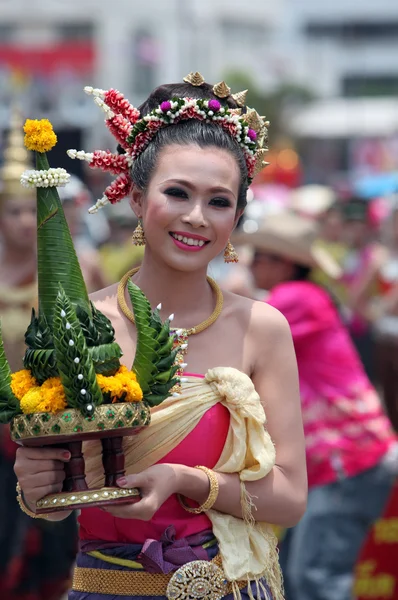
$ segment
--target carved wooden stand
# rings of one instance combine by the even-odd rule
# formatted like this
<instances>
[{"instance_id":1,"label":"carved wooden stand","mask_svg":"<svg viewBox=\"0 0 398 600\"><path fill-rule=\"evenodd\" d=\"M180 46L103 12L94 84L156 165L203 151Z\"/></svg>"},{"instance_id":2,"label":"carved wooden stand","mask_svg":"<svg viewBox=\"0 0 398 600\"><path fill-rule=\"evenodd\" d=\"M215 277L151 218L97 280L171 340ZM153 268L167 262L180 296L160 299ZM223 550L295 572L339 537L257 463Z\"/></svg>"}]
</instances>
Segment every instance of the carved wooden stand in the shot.
<instances>
[{"instance_id":1,"label":"carved wooden stand","mask_svg":"<svg viewBox=\"0 0 398 600\"><path fill-rule=\"evenodd\" d=\"M66 476L64 482L62 492L49 495L37 502L36 509L37 514L44 514L77 508L92 507L136 502L140 500L139 490L135 488L121 488L117 486L117 480L125 475L124 465L125 459L122 445L124 441L122 437L101 438L102 450L102 460L105 478L104 487L89 489L86 480L84 456L82 452L82 440L68 442L57 446L69 451L71 455L70 460L64 466Z\"/></svg>"}]
</instances>

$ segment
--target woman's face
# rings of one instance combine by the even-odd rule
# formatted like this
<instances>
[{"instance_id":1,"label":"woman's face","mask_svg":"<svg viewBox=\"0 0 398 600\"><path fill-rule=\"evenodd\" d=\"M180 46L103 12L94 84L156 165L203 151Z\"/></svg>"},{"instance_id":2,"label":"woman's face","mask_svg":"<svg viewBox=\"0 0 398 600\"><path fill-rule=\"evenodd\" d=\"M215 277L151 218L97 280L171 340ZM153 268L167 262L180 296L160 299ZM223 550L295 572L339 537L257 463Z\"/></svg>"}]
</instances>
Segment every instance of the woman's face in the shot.
<instances>
[{"instance_id":1,"label":"woman's face","mask_svg":"<svg viewBox=\"0 0 398 600\"><path fill-rule=\"evenodd\" d=\"M206 268L209 262L224 249L240 214L237 210L237 205L240 177L239 169L233 156L229 152L216 148L201 148L195 145L172 145L163 149L159 156L156 169L145 194L137 190L133 191L132 206L137 216L142 218L148 251L176 270L189 271Z\"/></svg>"},{"instance_id":2,"label":"woman's face","mask_svg":"<svg viewBox=\"0 0 398 600\"><path fill-rule=\"evenodd\" d=\"M283 282L291 279L294 268L292 262L285 259L279 255L261 251L256 251L253 257L251 267L251 271L255 282L255 286L259 289L270 291L277 285Z\"/></svg>"},{"instance_id":3,"label":"woman's face","mask_svg":"<svg viewBox=\"0 0 398 600\"><path fill-rule=\"evenodd\" d=\"M18 198L13 197L5 198L1 201L0 212L0 231L2 240L5 245L10 248L21 251L28 251L35 247L36 239L36 233L37 229L36 220L36 200L34 195L31 196Z\"/></svg>"}]
</instances>

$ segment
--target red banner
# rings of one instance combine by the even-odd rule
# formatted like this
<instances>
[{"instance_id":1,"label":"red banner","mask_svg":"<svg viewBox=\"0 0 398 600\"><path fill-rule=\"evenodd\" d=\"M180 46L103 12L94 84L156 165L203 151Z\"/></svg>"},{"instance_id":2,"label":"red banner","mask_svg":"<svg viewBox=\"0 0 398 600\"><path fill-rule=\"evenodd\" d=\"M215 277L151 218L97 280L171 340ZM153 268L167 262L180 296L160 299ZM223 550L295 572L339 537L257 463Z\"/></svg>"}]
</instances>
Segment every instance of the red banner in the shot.
<instances>
[{"instance_id":1,"label":"red banner","mask_svg":"<svg viewBox=\"0 0 398 600\"><path fill-rule=\"evenodd\" d=\"M362 551L356 567L354 591L354 599L359 600L398 600L398 483L394 490L383 517L377 521L371 531Z\"/></svg>"},{"instance_id":2,"label":"red banner","mask_svg":"<svg viewBox=\"0 0 398 600\"><path fill-rule=\"evenodd\" d=\"M94 66L95 54L94 45L91 41L85 42L61 43L45 47L21 47L13 45L0 44L0 67L5 64L9 69L33 75L39 74L46 75L63 70L67 70L85 75L92 72Z\"/></svg>"}]
</instances>

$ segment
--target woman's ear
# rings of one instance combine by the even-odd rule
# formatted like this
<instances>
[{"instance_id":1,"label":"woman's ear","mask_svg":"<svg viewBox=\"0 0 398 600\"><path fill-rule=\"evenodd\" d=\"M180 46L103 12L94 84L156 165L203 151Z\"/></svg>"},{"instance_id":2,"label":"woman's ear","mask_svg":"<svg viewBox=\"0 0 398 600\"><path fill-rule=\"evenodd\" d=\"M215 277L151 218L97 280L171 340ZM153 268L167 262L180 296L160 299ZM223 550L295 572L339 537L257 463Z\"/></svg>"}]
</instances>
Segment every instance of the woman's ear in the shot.
<instances>
[{"instance_id":1,"label":"woman's ear","mask_svg":"<svg viewBox=\"0 0 398 600\"><path fill-rule=\"evenodd\" d=\"M135 186L134 185L130 198L130 205L133 211L138 219L142 218L143 209L142 206L143 206L144 192Z\"/></svg>"},{"instance_id":2,"label":"woman's ear","mask_svg":"<svg viewBox=\"0 0 398 600\"><path fill-rule=\"evenodd\" d=\"M238 223L244 212L244 209L239 209L236 213L234 223L234 229L235 229Z\"/></svg>"}]
</instances>

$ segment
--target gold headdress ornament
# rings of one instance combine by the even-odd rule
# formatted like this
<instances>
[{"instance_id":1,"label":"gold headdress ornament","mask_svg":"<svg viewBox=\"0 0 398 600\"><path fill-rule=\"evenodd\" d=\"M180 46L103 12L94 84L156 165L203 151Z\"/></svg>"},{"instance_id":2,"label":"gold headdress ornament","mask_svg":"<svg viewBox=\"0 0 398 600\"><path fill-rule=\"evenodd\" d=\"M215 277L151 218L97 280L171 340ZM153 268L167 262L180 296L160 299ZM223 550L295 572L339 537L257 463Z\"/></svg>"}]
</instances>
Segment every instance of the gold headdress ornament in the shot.
<instances>
[{"instance_id":1,"label":"gold headdress ornament","mask_svg":"<svg viewBox=\"0 0 398 600\"><path fill-rule=\"evenodd\" d=\"M205 81L205 80L202 75L198 72L192 72L187 75L187 76L183 78L183 81L197 87L202 86Z\"/></svg>"},{"instance_id":2,"label":"gold headdress ornament","mask_svg":"<svg viewBox=\"0 0 398 600\"><path fill-rule=\"evenodd\" d=\"M23 173L32 167L28 152L24 145L24 138L22 126L23 122L22 118L18 111L14 109L11 116L10 126L10 130L4 152L4 161L0 171L0 196L20 196L32 195L32 191L21 186L20 180Z\"/></svg>"},{"instance_id":3,"label":"gold headdress ornament","mask_svg":"<svg viewBox=\"0 0 398 600\"><path fill-rule=\"evenodd\" d=\"M117 89L104 90L88 86L84 88L85 92L94 97L94 101L106 114L105 124L125 152L122 154L99 150L88 152L72 149L67 152L71 158L87 161L91 168L97 168L118 176L104 191L104 195L88 211L93 214L108 203L114 204L129 196L134 185L131 175L131 166L142 153L161 128L171 126L184 120L197 119L217 124L236 140L243 152L247 168L247 179L249 186L255 176L266 164L263 159L267 150L268 122L254 110L244 105L246 90L235 94L234 99L239 106L235 108L224 105L218 100L230 96L231 90L223 80L212 87L212 91L217 98L210 98L175 97L166 99L150 112L142 116ZM197 88L206 82L199 72L191 72L182 80Z\"/></svg>"},{"instance_id":4,"label":"gold headdress ornament","mask_svg":"<svg viewBox=\"0 0 398 600\"><path fill-rule=\"evenodd\" d=\"M232 97L238 105L238 106L242 107L245 106L246 102L246 98L247 96L248 90L244 90L235 94L232 94Z\"/></svg>"},{"instance_id":5,"label":"gold headdress ornament","mask_svg":"<svg viewBox=\"0 0 398 600\"><path fill-rule=\"evenodd\" d=\"M225 98L229 96L231 91L231 87L230 89L224 81L222 81L217 84L213 86L213 91L216 96L220 98Z\"/></svg>"}]
</instances>

